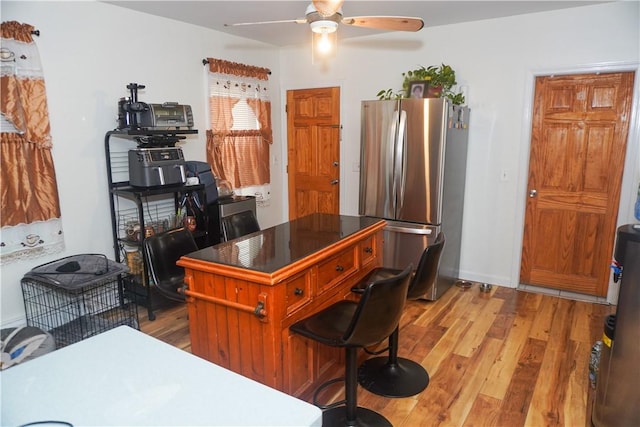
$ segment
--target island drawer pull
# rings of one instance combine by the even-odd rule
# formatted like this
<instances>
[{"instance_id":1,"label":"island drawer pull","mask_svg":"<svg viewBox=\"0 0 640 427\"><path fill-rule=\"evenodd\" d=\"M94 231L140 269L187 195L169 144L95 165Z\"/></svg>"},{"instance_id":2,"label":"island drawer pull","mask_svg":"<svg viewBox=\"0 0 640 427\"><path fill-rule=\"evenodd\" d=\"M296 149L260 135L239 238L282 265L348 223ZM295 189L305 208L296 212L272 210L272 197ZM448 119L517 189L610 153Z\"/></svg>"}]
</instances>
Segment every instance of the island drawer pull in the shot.
<instances>
[{"instance_id":1,"label":"island drawer pull","mask_svg":"<svg viewBox=\"0 0 640 427\"><path fill-rule=\"evenodd\" d=\"M340 272L344 271L344 267L341 265L337 265L335 269L336 271Z\"/></svg>"},{"instance_id":2,"label":"island drawer pull","mask_svg":"<svg viewBox=\"0 0 640 427\"><path fill-rule=\"evenodd\" d=\"M300 288L296 287L294 291L294 294L298 296L304 295L304 290Z\"/></svg>"}]
</instances>

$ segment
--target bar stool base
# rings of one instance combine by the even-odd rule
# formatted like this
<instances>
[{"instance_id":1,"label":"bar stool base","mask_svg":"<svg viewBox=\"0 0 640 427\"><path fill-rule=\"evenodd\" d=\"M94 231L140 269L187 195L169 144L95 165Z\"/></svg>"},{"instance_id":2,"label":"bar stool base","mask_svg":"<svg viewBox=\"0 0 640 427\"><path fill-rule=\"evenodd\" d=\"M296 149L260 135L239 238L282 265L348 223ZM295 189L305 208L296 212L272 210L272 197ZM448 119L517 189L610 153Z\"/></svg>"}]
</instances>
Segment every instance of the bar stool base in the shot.
<instances>
[{"instance_id":1,"label":"bar stool base","mask_svg":"<svg viewBox=\"0 0 640 427\"><path fill-rule=\"evenodd\" d=\"M358 381L361 386L372 393L382 396L393 398L409 397L417 394L423 391L429 385L429 376L427 371L419 364L411 360L404 358L397 358L397 363L390 363L388 357L377 357L366 360L358 369Z\"/></svg>"},{"instance_id":2,"label":"bar stool base","mask_svg":"<svg viewBox=\"0 0 640 427\"><path fill-rule=\"evenodd\" d=\"M348 423L347 418L347 410L345 406L337 406L339 407L332 408L323 412L323 427L345 426L372 427L394 427L385 417L378 413L369 409L361 407L357 407L356 412L356 418L355 422Z\"/></svg>"}]
</instances>

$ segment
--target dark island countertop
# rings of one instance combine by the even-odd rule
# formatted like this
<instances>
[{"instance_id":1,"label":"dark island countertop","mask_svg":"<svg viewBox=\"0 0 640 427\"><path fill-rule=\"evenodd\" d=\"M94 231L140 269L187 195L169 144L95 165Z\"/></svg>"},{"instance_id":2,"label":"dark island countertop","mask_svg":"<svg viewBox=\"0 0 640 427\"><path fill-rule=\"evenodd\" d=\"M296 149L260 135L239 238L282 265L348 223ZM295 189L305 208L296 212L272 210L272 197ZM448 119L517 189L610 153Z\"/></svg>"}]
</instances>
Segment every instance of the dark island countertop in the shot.
<instances>
[{"instance_id":1,"label":"dark island countertop","mask_svg":"<svg viewBox=\"0 0 640 427\"><path fill-rule=\"evenodd\" d=\"M383 223L380 219L367 217L325 214L313 214L298 219L280 224L236 239L199 250L183 257L178 264L183 265L190 262L219 264L253 271L269 275L288 267L316 253L320 253L330 246L335 244L372 226Z\"/></svg>"}]
</instances>

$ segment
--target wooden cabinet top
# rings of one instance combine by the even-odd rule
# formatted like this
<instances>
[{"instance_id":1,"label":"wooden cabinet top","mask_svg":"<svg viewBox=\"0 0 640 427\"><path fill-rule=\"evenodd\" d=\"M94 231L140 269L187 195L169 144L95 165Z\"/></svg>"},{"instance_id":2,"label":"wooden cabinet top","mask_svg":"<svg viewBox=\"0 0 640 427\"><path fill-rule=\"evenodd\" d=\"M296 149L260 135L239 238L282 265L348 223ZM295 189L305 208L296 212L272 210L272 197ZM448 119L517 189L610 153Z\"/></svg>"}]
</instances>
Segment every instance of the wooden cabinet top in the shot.
<instances>
[{"instance_id":1,"label":"wooden cabinet top","mask_svg":"<svg viewBox=\"0 0 640 427\"><path fill-rule=\"evenodd\" d=\"M250 279L266 284L275 284L296 271L301 270L316 262L320 257L324 258L338 252L355 241L384 227L385 222L379 219L366 217L325 214L313 214L229 241L194 252L180 259L177 265L202 271L223 272L227 276Z\"/></svg>"}]
</instances>

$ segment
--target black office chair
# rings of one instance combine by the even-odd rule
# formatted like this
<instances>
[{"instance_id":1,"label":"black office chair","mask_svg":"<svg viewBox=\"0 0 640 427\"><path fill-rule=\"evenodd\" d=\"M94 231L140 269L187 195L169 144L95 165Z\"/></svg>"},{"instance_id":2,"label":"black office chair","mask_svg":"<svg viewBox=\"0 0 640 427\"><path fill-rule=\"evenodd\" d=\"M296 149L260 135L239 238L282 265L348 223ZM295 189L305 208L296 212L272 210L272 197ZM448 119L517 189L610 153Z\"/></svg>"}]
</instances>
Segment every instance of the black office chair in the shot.
<instances>
[{"instance_id":1,"label":"black office chair","mask_svg":"<svg viewBox=\"0 0 640 427\"><path fill-rule=\"evenodd\" d=\"M420 393L429 385L429 375L425 368L418 363L408 359L398 357L399 326L389 337L388 344L388 357L381 356L366 360L358 369L358 381L363 388L375 394L387 397L407 397ZM408 288L407 300L415 300L423 298L436 280L441 254L445 244L445 234L440 231L435 242L423 251L417 268ZM383 268L377 268L362 283L366 283L397 274L398 270ZM361 287L353 290L360 292Z\"/></svg>"},{"instance_id":2,"label":"black office chair","mask_svg":"<svg viewBox=\"0 0 640 427\"><path fill-rule=\"evenodd\" d=\"M248 210L225 217L223 217L221 222L223 237L225 241L231 240L260 230L259 224L252 210Z\"/></svg>"},{"instance_id":3,"label":"black office chair","mask_svg":"<svg viewBox=\"0 0 640 427\"><path fill-rule=\"evenodd\" d=\"M291 331L330 346L345 348L346 357L345 378L345 400L328 405L323 413L323 426L347 425L352 426L391 426L390 422L382 415L374 411L357 406L357 348L369 346L384 340L397 328L406 300L412 266L410 265L396 276L388 277L368 284L364 289L359 302L344 300L337 302L321 311L297 322L290 327ZM316 395L324 386L336 382L332 379L317 390Z\"/></svg>"},{"instance_id":4,"label":"black office chair","mask_svg":"<svg viewBox=\"0 0 640 427\"><path fill-rule=\"evenodd\" d=\"M176 265L176 261L182 256L198 250L198 247L191 233L185 228L180 228L156 234L145 239L143 244L144 252L147 262L149 273L152 280L160 294L168 299L185 302L185 296L183 292L184 282L184 269Z\"/></svg>"}]
</instances>

